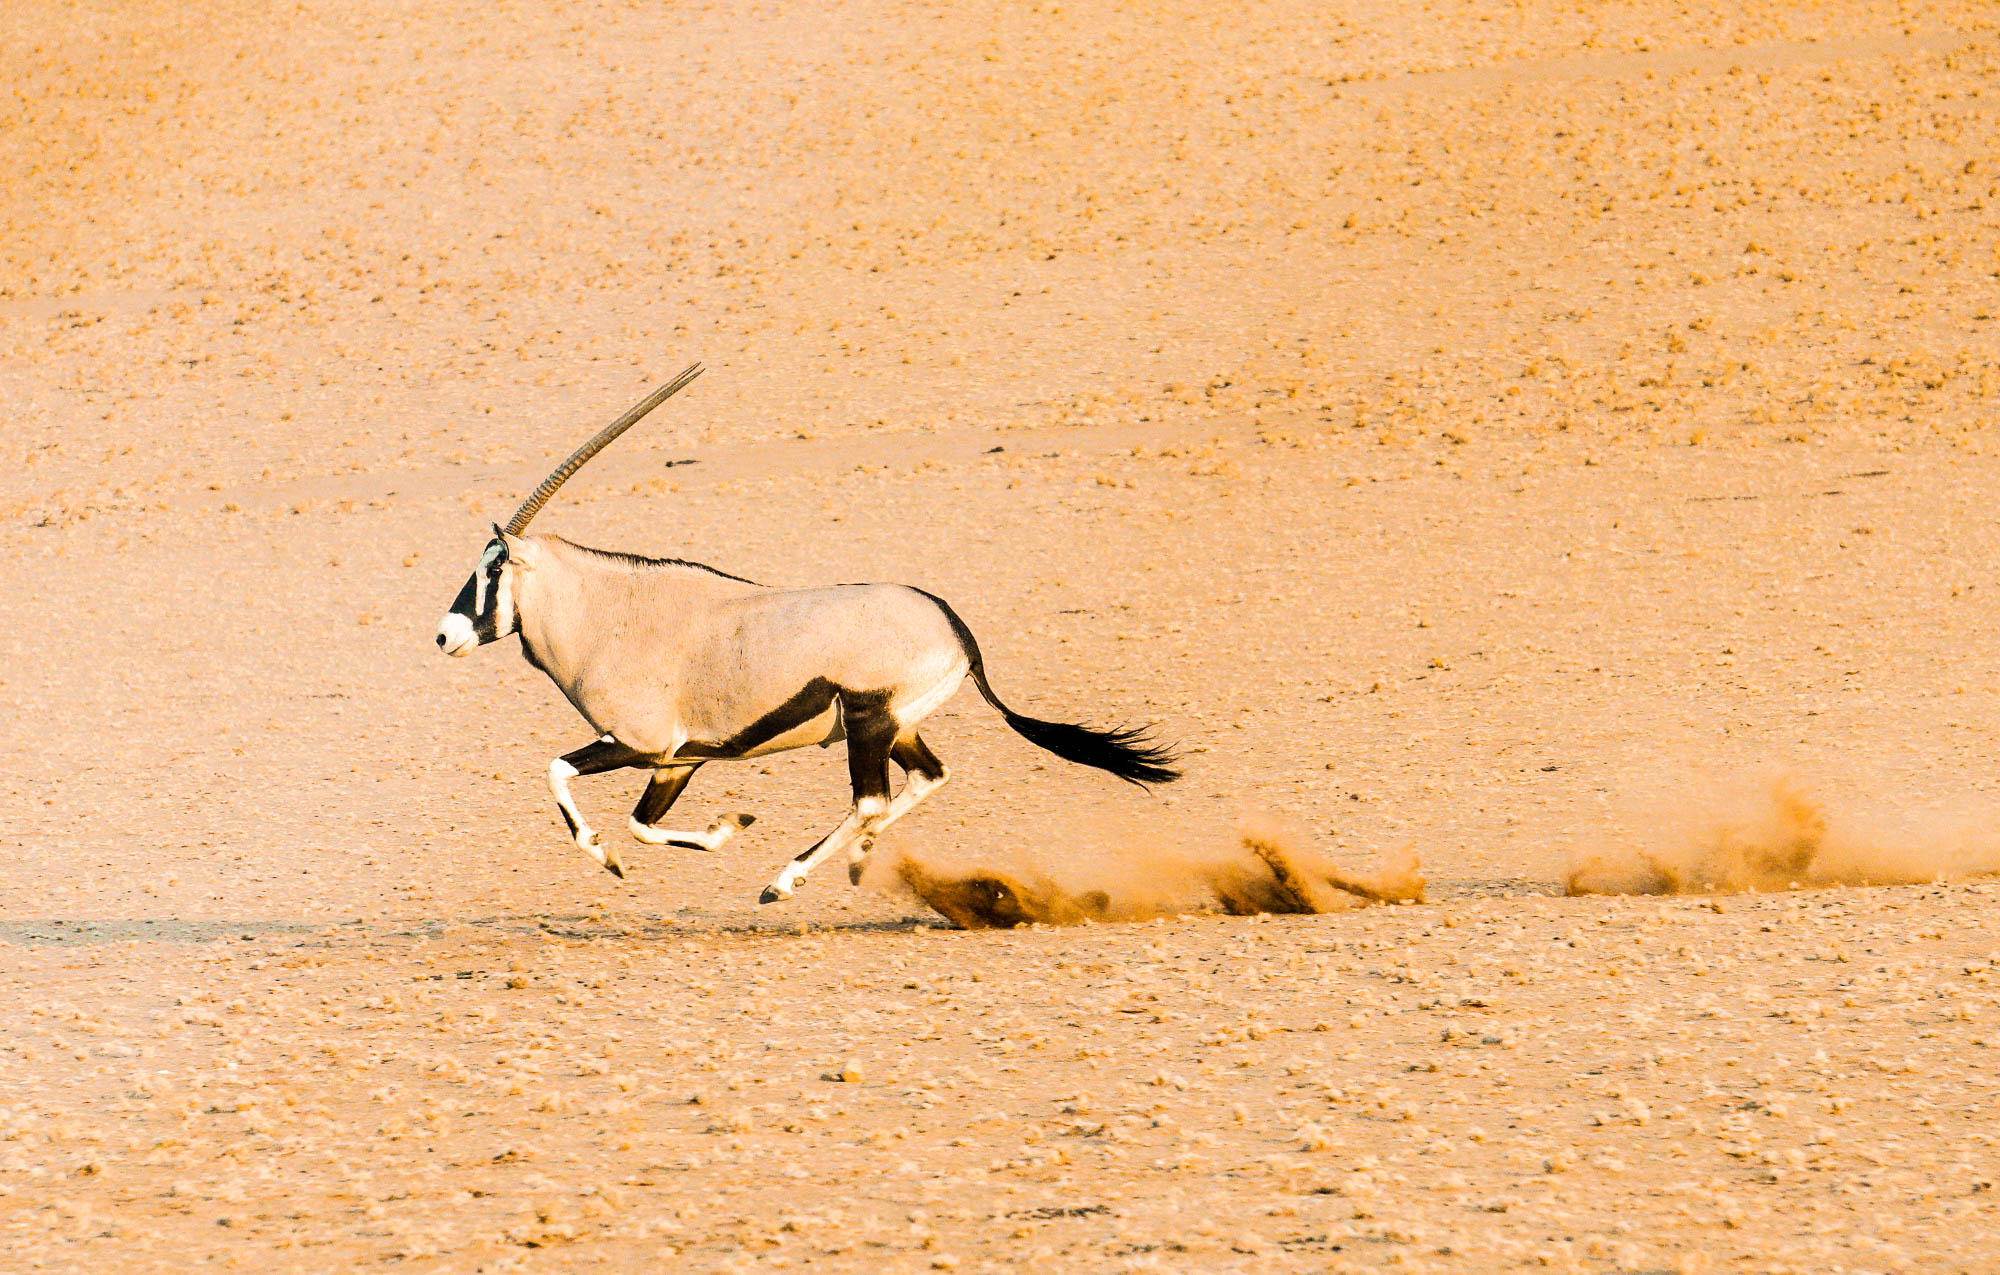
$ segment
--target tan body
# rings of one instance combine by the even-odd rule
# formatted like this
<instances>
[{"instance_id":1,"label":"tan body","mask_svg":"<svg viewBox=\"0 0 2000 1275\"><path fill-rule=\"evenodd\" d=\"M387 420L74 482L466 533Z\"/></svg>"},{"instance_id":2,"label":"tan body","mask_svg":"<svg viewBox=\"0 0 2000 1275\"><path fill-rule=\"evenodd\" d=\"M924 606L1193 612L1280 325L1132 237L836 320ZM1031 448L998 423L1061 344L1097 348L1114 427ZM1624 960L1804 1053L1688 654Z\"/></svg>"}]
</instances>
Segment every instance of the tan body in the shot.
<instances>
[{"instance_id":1,"label":"tan body","mask_svg":"<svg viewBox=\"0 0 2000 1275\"><path fill-rule=\"evenodd\" d=\"M646 564L585 548L554 536L508 538L521 637L528 657L549 676L592 727L661 766L677 758L746 757L841 740L845 734L837 704L740 750L729 747L817 679L851 692L885 694L891 714L956 687L967 671L966 659L947 619L926 595L902 586L874 584L779 590L732 578L689 563Z\"/></svg>"},{"instance_id":2,"label":"tan body","mask_svg":"<svg viewBox=\"0 0 2000 1275\"><path fill-rule=\"evenodd\" d=\"M651 768L654 775L631 818L631 832L641 842L714 850L754 819L746 814L724 815L703 832L670 832L659 823L702 764L845 740L854 806L834 831L785 866L761 897L767 903L785 899L819 861L846 850L854 876L873 839L946 781L948 772L917 734L917 725L953 695L967 675L1014 730L1057 755L1137 783L1172 781L1172 750L1151 743L1140 729L1101 730L1015 714L993 694L972 633L940 598L907 586L874 584L795 589L768 588L697 564L590 549L555 536L519 534L564 481L614 438L700 373L696 364L599 432L551 474L489 543L439 626L436 642L444 655L459 656L518 632L526 658L549 675L599 738L549 763L549 786L576 845L618 876L623 865L584 820L568 789L572 777L631 767ZM908 777L891 801L891 764Z\"/></svg>"}]
</instances>

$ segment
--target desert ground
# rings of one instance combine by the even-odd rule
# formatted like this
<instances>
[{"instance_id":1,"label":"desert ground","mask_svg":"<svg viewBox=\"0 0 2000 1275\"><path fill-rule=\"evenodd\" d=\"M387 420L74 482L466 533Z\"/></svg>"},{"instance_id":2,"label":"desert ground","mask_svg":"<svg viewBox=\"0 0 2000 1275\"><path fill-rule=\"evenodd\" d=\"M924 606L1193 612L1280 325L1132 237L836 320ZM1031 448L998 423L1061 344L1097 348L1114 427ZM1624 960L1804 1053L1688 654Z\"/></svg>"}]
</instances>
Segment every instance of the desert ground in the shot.
<instances>
[{"instance_id":1,"label":"desert ground","mask_svg":"<svg viewBox=\"0 0 2000 1275\"><path fill-rule=\"evenodd\" d=\"M2000 11L1982 0L1355 0L1351 3L407 4L13 0L0 11L0 851L0 1268L32 1271L951 1270L2000 1271L2000 623L2000 73ZM708 372L569 483L535 529L783 584L893 579L950 599L1012 704L1045 717L1147 726L1184 749L1186 778L1147 793L1034 750L965 690L925 730L954 781L884 839L860 888L830 863L788 903L759 907L759 888L846 808L841 748L705 768L675 814L759 816L718 854L625 842L636 772L578 780L579 799L631 866L621 882L566 843L543 773L592 732L510 642L446 661L432 635L495 523L586 434L693 360ZM1223 915L1203 883L1247 858L1246 827L1324 869L1425 879L1420 903L1327 892L1308 914ZM1104 908L1014 928L956 929L905 882L995 880Z\"/></svg>"}]
</instances>

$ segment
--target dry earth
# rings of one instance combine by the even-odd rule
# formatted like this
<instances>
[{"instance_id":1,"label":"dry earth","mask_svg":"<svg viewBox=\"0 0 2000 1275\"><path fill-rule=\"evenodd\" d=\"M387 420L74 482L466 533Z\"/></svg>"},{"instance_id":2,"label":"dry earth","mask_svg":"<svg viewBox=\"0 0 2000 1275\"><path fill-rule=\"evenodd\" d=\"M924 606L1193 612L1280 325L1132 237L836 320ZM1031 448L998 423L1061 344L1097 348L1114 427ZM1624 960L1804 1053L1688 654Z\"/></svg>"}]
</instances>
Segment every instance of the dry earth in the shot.
<instances>
[{"instance_id":1,"label":"dry earth","mask_svg":"<svg viewBox=\"0 0 2000 1275\"><path fill-rule=\"evenodd\" d=\"M1983 880L1666 898L1556 897L1573 866L1684 852L1745 775L1781 769L1828 818L1901 863L1976 866L1995 843L2000 339L2000 16L1989 3L1611 3L578 5L14 3L0 18L0 787L8 800L0 927L0 1264L14 1270L843 1268L1996 1271L1997 885ZM1229 847L1240 814L1273 811L1356 868L1419 854L1429 902L1316 915L954 932L915 902L822 874L780 909L753 904L777 864L839 817L839 751L704 771L684 804L761 816L720 856L631 847L622 884L565 846L539 776L586 728L510 649L445 663L430 636L494 520L585 432L693 358L710 373L566 489L544 522L585 542L692 558L773 582L897 578L949 597L979 635L1001 692L1033 711L1154 724L1189 748L1189 778L1150 797L1038 755L963 695L933 732L958 780L895 833L894 849L938 865L1017 863L1139 887L1164 858ZM579 785L613 829L637 785L626 775Z\"/></svg>"}]
</instances>

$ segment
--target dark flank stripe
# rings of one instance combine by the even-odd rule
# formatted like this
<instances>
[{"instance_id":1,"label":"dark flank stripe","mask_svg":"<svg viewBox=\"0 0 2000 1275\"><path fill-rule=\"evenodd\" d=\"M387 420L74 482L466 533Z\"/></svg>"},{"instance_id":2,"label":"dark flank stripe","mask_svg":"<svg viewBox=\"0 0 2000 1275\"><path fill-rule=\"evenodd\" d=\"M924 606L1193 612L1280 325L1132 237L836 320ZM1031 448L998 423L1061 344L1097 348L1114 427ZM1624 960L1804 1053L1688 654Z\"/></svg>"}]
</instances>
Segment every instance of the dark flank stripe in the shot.
<instances>
[{"instance_id":1,"label":"dark flank stripe","mask_svg":"<svg viewBox=\"0 0 2000 1275\"><path fill-rule=\"evenodd\" d=\"M710 759L729 759L736 758L824 714L843 693L829 678L815 678L782 704L766 713L747 728L726 740L718 742L690 741L677 750L676 756Z\"/></svg>"}]
</instances>

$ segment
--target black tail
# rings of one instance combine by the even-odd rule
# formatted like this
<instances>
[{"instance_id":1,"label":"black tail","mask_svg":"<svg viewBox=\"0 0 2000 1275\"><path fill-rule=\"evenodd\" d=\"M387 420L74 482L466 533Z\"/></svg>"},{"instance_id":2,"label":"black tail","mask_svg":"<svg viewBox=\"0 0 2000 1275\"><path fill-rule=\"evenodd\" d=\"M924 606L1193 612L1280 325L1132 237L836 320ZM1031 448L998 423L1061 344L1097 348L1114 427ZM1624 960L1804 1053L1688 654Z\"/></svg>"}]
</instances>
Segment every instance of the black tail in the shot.
<instances>
[{"instance_id":1,"label":"black tail","mask_svg":"<svg viewBox=\"0 0 2000 1275\"><path fill-rule=\"evenodd\" d=\"M983 699L1003 716L1009 726L1028 741L1070 762L1100 769L1137 785L1172 782L1181 777L1177 754L1170 745L1154 742L1144 728L1098 729L1080 725L1040 720L1014 712L1000 700L987 680L980 651L971 631L946 602L932 594L924 593L943 611L969 662L969 670Z\"/></svg>"}]
</instances>

